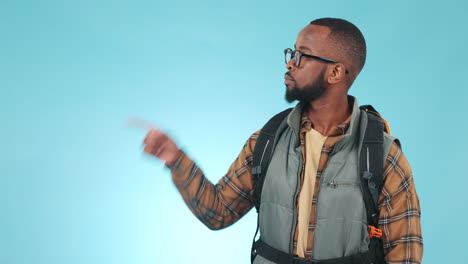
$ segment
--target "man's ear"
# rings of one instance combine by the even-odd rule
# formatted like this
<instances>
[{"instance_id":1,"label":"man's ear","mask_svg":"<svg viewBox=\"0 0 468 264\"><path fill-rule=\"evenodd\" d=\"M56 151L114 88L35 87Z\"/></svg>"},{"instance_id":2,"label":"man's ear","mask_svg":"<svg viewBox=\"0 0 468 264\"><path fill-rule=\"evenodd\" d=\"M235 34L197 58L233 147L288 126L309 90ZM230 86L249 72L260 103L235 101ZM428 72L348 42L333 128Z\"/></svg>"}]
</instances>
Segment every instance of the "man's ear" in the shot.
<instances>
[{"instance_id":1,"label":"man's ear","mask_svg":"<svg viewBox=\"0 0 468 264\"><path fill-rule=\"evenodd\" d=\"M332 67L331 73L328 78L328 82L331 83L338 83L344 80L345 80L345 76L346 72L345 66L341 63L335 63L337 64L333 64L333 69Z\"/></svg>"}]
</instances>

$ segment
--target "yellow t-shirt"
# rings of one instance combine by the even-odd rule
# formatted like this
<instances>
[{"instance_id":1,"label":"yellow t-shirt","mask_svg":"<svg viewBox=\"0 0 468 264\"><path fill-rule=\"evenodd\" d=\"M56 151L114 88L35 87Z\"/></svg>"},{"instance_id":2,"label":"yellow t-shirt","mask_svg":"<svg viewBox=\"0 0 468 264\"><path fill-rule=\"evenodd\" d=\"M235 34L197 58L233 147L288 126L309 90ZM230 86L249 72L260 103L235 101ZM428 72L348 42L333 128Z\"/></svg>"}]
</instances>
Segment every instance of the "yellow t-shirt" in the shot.
<instances>
[{"instance_id":1,"label":"yellow t-shirt","mask_svg":"<svg viewBox=\"0 0 468 264\"><path fill-rule=\"evenodd\" d=\"M305 134L305 172L302 187L299 194L298 203L298 224L297 226L298 230L297 251L298 257L305 257L308 240L308 227L310 218L310 214L315 186L316 176L321 154L321 151L327 137L314 130L312 129Z\"/></svg>"}]
</instances>

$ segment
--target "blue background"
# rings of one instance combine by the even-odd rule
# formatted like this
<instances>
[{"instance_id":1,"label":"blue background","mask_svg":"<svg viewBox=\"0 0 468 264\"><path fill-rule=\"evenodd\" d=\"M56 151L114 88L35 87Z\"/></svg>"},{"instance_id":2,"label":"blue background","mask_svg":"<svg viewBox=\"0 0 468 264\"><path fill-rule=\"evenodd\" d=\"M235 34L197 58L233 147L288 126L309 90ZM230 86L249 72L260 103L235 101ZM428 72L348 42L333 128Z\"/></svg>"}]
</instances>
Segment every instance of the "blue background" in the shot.
<instances>
[{"instance_id":1,"label":"blue background","mask_svg":"<svg viewBox=\"0 0 468 264\"><path fill-rule=\"evenodd\" d=\"M231 228L214 232L207 229L189 212L171 181L169 171L157 160L142 154L143 131L122 127L128 115L140 116L161 126L198 162L211 181L219 181L251 133L259 129L270 116L289 106L284 100L284 68L283 49L294 45L297 33L313 19L323 17L342 17L355 23L365 35L368 47L368 58L365 68L349 92L363 104L372 103L391 124L393 134L400 138L405 152L412 166L422 208L422 222L425 247L424 263L456 263L465 259L467 206L466 148L467 60L466 2L460 1L222 1L172 1L116 0L46 1L0 0L0 263L16 264L45 263L247 263L256 219L253 210Z\"/></svg>"}]
</instances>

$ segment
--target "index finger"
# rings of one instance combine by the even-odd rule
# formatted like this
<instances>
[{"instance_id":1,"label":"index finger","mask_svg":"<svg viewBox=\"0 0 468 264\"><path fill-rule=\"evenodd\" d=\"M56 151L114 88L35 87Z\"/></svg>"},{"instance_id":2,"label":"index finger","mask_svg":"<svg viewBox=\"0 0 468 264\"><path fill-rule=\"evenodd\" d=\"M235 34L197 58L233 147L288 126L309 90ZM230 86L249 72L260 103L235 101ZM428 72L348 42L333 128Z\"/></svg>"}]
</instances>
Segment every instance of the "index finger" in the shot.
<instances>
[{"instance_id":1,"label":"index finger","mask_svg":"<svg viewBox=\"0 0 468 264\"><path fill-rule=\"evenodd\" d=\"M124 126L129 127L137 128L145 131L148 132L154 129L155 130L161 131L161 129L157 127L157 126L150 122L141 118L134 116L129 116L126 121L125 120Z\"/></svg>"}]
</instances>

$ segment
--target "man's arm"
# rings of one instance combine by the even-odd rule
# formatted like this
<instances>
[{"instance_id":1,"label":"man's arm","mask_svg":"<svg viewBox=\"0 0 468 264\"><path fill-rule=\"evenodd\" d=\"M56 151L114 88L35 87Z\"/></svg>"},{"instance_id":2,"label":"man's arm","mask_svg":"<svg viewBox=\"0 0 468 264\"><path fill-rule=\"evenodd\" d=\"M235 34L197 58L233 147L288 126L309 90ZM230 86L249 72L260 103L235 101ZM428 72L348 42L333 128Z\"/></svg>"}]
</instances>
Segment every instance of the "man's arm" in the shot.
<instances>
[{"instance_id":1,"label":"man's arm","mask_svg":"<svg viewBox=\"0 0 468 264\"><path fill-rule=\"evenodd\" d=\"M145 140L145 152L155 156L166 161L165 165L171 169L172 177L174 183L181 194L184 201L197 218L209 228L215 230L224 228L234 223L252 208L254 204L253 191L253 180L251 172L253 151L258 135L259 130L251 136L243 147L236 160L233 162L225 176L221 178L216 185L207 180L200 168L183 152L177 148L175 144L170 138L158 131L152 130L148 134ZM166 149L161 149L164 145Z\"/></svg>"},{"instance_id":2,"label":"man's arm","mask_svg":"<svg viewBox=\"0 0 468 264\"><path fill-rule=\"evenodd\" d=\"M423 249L423 245L420 222L420 206L414 183L410 166L406 158L397 144L393 143L391 147L385 163L384 172L384 184L379 197L379 206L380 210L379 227L383 232L382 238L386 262L390 264L404 263L409 264L418 264L422 262Z\"/></svg>"}]
</instances>

